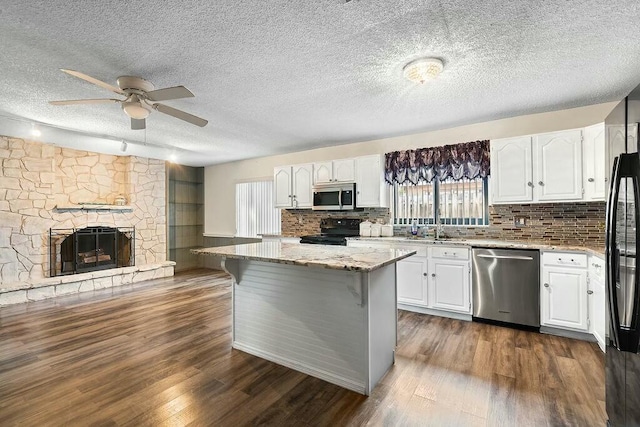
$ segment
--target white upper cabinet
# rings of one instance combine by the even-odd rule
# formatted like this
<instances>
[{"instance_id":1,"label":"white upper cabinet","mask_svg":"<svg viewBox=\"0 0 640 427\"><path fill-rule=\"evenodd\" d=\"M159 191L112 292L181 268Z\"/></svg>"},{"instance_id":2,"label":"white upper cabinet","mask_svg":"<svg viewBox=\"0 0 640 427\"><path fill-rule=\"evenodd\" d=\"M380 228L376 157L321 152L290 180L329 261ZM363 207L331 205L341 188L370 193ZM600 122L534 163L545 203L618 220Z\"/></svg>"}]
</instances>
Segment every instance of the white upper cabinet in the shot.
<instances>
[{"instance_id":1,"label":"white upper cabinet","mask_svg":"<svg viewBox=\"0 0 640 427\"><path fill-rule=\"evenodd\" d=\"M533 198L532 167L532 140L530 136L498 140L491 141L490 146L492 177L491 176L492 198L493 203L531 202Z\"/></svg>"},{"instance_id":2,"label":"white upper cabinet","mask_svg":"<svg viewBox=\"0 0 640 427\"><path fill-rule=\"evenodd\" d=\"M274 168L274 204L276 208L288 208L292 207L292 170L291 166L285 166L283 167L278 167Z\"/></svg>"},{"instance_id":3,"label":"white upper cabinet","mask_svg":"<svg viewBox=\"0 0 640 427\"><path fill-rule=\"evenodd\" d=\"M299 165L278 167L274 168L274 204L276 208L295 208L303 209L312 207L312 188L313 164L303 164Z\"/></svg>"},{"instance_id":4,"label":"white upper cabinet","mask_svg":"<svg viewBox=\"0 0 640 427\"><path fill-rule=\"evenodd\" d=\"M544 202L553 201L573 201L582 199L582 130L570 130L559 132L491 141L491 203L496 204Z\"/></svg>"},{"instance_id":5,"label":"white upper cabinet","mask_svg":"<svg viewBox=\"0 0 640 427\"><path fill-rule=\"evenodd\" d=\"M312 199L313 195L312 190L313 168L311 164L304 164L302 165L296 165L292 166L292 174L293 180L292 184L293 204L293 208L311 208L313 200Z\"/></svg>"},{"instance_id":6,"label":"white upper cabinet","mask_svg":"<svg viewBox=\"0 0 640 427\"><path fill-rule=\"evenodd\" d=\"M536 191L537 200L542 201L577 200L582 199L582 130L577 130L549 133L535 136L534 145L536 152L534 159L536 181L534 181L534 187Z\"/></svg>"},{"instance_id":7,"label":"white upper cabinet","mask_svg":"<svg viewBox=\"0 0 640 427\"><path fill-rule=\"evenodd\" d=\"M372 155L359 157L355 159L356 203L358 207L388 207L388 197L389 191L384 181L383 156L379 155Z\"/></svg>"},{"instance_id":8,"label":"white upper cabinet","mask_svg":"<svg viewBox=\"0 0 640 427\"><path fill-rule=\"evenodd\" d=\"M608 160L607 177L613 169L613 161L620 153L629 152L637 152L638 123L628 125L627 133L627 143L626 145L627 149L625 149L625 138L624 125L610 125L606 127L607 137L607 149L608 151L607 156Z\"/></svg>"},{"instance_id":9,"label":"white upper cabinet","mask_svg":"<svg viewBox=\"0 0 640 427\"><path fill-rule=\"evenodd\" d=\"M342 159L331 161L314 163L314 177L313 184L326 184L344 182L355 182L355 159Z\"/></svg>"},{"instance_id":10,"label":"white upper cabinet","mask_svg":"<svg viewBox=\"0 0 640 427\"><path fill-rule=\"evenodd\" d=\"M333 162L329 161L330 162L324 162L314 163L314 177L313 182L316 184L322 184L329 183L333 182Z\"/></svg>"},{"instance_id":11,"label":"white upper cabinet","mask_svg":"<svg viewBox=\"0 0 640 427\"><path fill-rule=\"evenodd\" d=\"M608 177L605 142L605 125L602 123L584 128L583 153L583 175L584 199L587 200L601 201L605 199Z\"/></svg>"}]
</instances>

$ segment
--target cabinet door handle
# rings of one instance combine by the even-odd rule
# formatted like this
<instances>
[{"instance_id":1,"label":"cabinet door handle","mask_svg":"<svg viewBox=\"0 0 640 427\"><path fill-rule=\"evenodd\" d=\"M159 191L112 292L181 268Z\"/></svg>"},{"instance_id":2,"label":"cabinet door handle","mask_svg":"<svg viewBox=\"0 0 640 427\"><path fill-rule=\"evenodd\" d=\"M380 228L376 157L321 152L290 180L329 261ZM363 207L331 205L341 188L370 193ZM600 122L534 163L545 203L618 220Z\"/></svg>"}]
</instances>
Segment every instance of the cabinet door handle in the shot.
<instances>
[{"instance_id":1,"label":"cabinet door handle","mask_svg":"<svg viewBox=\"0 0 640 427\"><path fill-rule=\"evenodd\" d=\"M547 283L544 283L544 287L548 288L551 286Z\"/></svg>"},{"instance_id":2,"label":"cabinet door handle","mask_svg":"<svg viewBox=\"0 0 640 427\"><path fill-rule=\"evenodd\" d=\"M530 181L526 184L530 187L533 187L533 183Z\"/></svg>"},{"instance_id":3,"label":"cabinet door handle","mask_svg":"<svg viewBox=\"0 0 640 427\"><path fill-rule=\"evenodd\" d=\"M593 290L587 290L587 294L590 295L594 294L593 293Z\"/></svg>"},{"instance_id":4,"label":"cabinet door handle","mask_svg":"<svg viewBox=\"0 0 640 427\"><path fill-rule=\"evenodd\" d=\"M424 275L426 278L427 274L428 273L423 273L423 277Z\"/></svg>"},{"instance_id":5,"label":"cabinet door handle","mask_svg":"<svg viewBox=\"0 0 640 427\"><path fill-rule=\"evenodd\" d=\"M432 273L432 277L434 277L435 279L436 275L435 273L434 273Z\"/></svg>"},{"instance_id":6,"label":"cabinet door handle","mask_svg":"<svg viewBox=\"0 0 640 427\"><path fill-rule=\"evenodd\" d=\"M544 186L544 183L541 181L540 180L538 184L541 186Z\"/></svg>"},{"instance_id":7,"label":"cabinet door handle","mask_svg":"<svg viewBox=\"0 0 640 427\"><path fill-rule=\"evenodd\" d=\"M593 178L588 178L588 182L593 182L596 180Z\"/></svg>"}]
</instances>

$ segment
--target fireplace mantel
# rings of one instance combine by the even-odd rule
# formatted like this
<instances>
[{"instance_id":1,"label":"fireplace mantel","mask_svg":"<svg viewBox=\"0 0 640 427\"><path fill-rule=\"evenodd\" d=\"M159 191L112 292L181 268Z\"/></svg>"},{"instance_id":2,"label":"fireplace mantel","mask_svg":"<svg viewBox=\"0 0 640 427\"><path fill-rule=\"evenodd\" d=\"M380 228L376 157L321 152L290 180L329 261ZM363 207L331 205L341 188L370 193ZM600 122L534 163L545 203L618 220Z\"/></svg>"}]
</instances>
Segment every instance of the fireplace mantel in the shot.
<instances>
[{"instance_id":1,"label":"fireplace mantel","mask_svg":"<svg viewBox=\"0 0 640 427\"><path fill-rule=\"evenodd\" d=\"M98 204L77 204L73 205L56 205L55 210L60 212L67 211L76 211L80 210L89 211L115 211L119 212L124 211L132 211L133 207L129 205L120 205Z\"/></svg>"}]
</instances>

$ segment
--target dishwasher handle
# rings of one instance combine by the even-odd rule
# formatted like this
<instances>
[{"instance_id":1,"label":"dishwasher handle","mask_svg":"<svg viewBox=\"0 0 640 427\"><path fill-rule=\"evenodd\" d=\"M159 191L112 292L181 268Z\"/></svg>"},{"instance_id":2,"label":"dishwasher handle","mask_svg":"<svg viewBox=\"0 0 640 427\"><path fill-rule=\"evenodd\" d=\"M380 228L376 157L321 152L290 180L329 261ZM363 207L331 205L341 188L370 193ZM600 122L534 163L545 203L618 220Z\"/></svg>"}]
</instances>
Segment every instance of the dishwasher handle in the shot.
<instances>
[{"instance_id":1,"label":"dishwasher handle","mask_svg":"<svg viewBox=\"0 0 640 427\"><path fill-rule=\"evenodd\" d=\"M491 255L479 254L475 256L480 258L501 259L510 259L515 260L532 261L533 259L532 257L524 256L513 256L495 255Z\"/></svg>"}]
</instances>

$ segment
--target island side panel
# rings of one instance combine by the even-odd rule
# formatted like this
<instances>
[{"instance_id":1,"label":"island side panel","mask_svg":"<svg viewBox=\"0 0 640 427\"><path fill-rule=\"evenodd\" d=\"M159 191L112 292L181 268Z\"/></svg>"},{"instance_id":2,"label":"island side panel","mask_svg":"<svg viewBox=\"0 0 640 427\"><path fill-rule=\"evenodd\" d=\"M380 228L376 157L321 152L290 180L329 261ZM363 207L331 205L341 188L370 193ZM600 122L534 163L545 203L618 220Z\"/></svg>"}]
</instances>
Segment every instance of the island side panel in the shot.
<instances>
[{"instance_id":1,"label":"island side panel","mask_svg":"<svg viewBox=\"0 0 640 427\"><path fill-rule=\"evenodd\" d=\"M367 340L368 336L366 301L366 284L361 285L362 275L358 272L335 270L247 260L239 260L238 283L233 287L234 321L234 348L238 349L358 392L365 393L368 382Z\"/></svg>"},{"instance_id":2,"label":"island side panel","mask_svg":"<svg viewBox=\"0 0 640 427\"><path fill-rule=\"evenodd\" d=\"M396 285L396 264L394 263L365 275L369 283L368 290L369 342L369 376L370 382L366 395L370 393L379 381L394 364L397 339L397 308Z\"/></svg>"}]
</instances>

